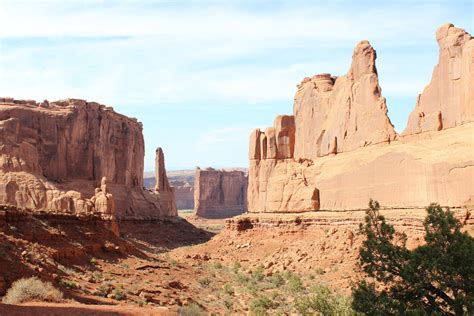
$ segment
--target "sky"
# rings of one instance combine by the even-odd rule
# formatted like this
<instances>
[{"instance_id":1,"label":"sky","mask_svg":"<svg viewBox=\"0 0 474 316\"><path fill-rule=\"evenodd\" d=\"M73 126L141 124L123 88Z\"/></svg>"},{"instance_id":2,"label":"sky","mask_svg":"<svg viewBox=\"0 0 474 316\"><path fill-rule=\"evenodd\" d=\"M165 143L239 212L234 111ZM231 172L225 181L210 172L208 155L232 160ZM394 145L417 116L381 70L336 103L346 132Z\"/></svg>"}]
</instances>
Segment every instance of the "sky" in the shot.
<instances>
[{"instance_id":1,"label":"sky","mask_svg":"<svg viewBox=\"0 0 474 316\"><path fill-rule=\"evenodd\" d=\"M448 21L474 35L474 0L426 1L203 1L41 1L0 0L0 95L22 99L51 100L77 98L113 106L116 111L143 121L146 151L145 171L154 170L154 153L157 146L164 148L167 170L190 169L197 167L247 167L248 136L253 129L271 126L276 115L291 114L296 86L304 78L320 73L343 75L349 70L353 48L361 40L368 39L377 52L377 66L382 94L386 97L390 117L398 132L404 130L409 112L414 108L416 97L429 82L439 54L434 31Z\"/></svg>"}]
</instances>

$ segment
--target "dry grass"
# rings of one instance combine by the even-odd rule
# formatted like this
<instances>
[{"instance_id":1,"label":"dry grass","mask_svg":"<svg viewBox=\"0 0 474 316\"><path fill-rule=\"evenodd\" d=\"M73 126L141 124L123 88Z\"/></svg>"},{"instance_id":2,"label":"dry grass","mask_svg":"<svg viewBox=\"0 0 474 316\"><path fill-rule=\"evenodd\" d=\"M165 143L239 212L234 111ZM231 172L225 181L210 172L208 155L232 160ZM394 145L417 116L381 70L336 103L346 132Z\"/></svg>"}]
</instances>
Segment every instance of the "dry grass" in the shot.
<instances>
[{"instance_id":1,"label":"dry grass","mask_svg":"<svg viewBox=\"0 0 474 316\"><path fill-rule=\"evenodd\" d=\"M40 280L36 277L32 277L27 279L21 279L14 282L3 299L3 303L10 304L19 304L25 302L37 301L56 302L60 302L63 298L63 294L58 289L54 288L52 284L48 282L44 282Z\"/></svg>"}]
</instances>

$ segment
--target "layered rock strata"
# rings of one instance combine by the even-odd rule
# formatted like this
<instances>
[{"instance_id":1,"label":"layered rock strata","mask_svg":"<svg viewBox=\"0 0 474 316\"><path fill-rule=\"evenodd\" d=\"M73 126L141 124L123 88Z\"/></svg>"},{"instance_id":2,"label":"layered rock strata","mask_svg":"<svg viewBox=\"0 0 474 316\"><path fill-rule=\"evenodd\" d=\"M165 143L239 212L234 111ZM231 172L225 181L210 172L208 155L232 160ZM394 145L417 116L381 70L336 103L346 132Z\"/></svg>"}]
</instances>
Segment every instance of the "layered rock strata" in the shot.
<instances>
[{"instance_id":1,"label":"layered rock strata","mask_svg":"<svg viewBox=\"0 0 474 316\"><path fill-rule=\"evenodd\" d=\"M440 47L440 61L434 72L432 81L418 99L418 104L411 116L403 138L396 134L388 116L386 103L381 94L375 63L376 53L367 41L360 42L354 50L351 67L345 76L337 77L326 74L305 78L298 88L295 99L293 116L277 116L273 126L263 132L256 128L250 136L249 155L250 163L249 172L248 207L250 212L298 212L320 210L351 210L365 208L370 197L376 199L387 208L403 208L424 207L434 201L446 206L464 206L474 201L474 102L473 91L474 61L472 57L474 49L472 37L464 31L449 24L441 27L436 34Z\"/></svg>"},{"instance_id":2,"label":"layered rock strata","mask_svg":"<svg viewBox=\"0 0 474 316\"><path fill-rule=\"evenodd\" d=\"M217 170L210 168L203 170L197 167L195 177L194 202L194 210L196 215L203 217L226 217L240 214L246 211L246 207L247 177L243 171L233 171Z\"/></svg>"},{"instance_id":3,"label":"layered rock strata","mask_svg":"<svg viewBox=\"0 0 474 316\"><path fill-rule=\"evenodd\" d=\"M90 198L104 193L113 195L116 216L120 218L158 218L177 214L175 210L168 207L169 201L161 199L158 195L143 190L144 143L141 124L136 120L114 112L113 108L96 103L75 99L52 102L45 101L40 103L28 100L16 100L9 98L0 98L0 204L11 205L36 211L61 212L74 214L94 212L110 203L96 198L94 203ZM104 176L107 180L107 191L95 192L94 188L100 187ZM97 208L97 203L103 206Z\"/></svg>"},{"instance_id":4,"label":"layered rock strata","mask_svg":"<svg viewBox=\"0 0 474 316\"><path fill-rule=\"evenodd\" d=\"M474 42L473 37L462 29L455 27L451 24L446 24L437 29L436 36L439 46L439 60L433 71L431 81L417 99L415 108L410 114L407 127L403 133L405 135L420 133L428 131L436 131L457 126L474 120Z\"/></svg>"}]
</instances>

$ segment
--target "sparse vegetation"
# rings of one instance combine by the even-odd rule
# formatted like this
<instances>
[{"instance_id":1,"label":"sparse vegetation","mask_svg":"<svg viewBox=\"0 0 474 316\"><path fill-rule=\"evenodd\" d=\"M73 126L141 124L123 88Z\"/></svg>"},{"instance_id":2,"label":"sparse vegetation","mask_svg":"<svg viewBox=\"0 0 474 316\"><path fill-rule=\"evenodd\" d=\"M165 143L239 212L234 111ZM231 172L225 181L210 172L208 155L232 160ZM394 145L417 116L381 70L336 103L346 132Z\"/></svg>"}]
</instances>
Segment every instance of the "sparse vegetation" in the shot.
<instances>
[{"instance_id":1,"label":"sparse vegetation","mask_svg":"<svg viewBox=\"0 0 474 316\"><path fill-rule=\"evenodd\" d=\"M211 283L211 279L207 277L202 277L204 278L200 278L198 281L201 286L205 288L209 287L209 286Z\"/></svg>"},{"instance_id":2,"label":"sparse vegetation","mask_svg":"<svg viewBox=\"0 0 474 316\"><path fill-rule=\"evenodd\" d=\"M113 292L113 297L115 300L119 300L120 301L125 299L126 298L126 294L124 293L122 289L118 288L116 288Z\"/></svg>"},{"instance_id":3,"label":"sparse vegetation","mask_svg":"<svg viewBox=\"0 0 474 316\"><path fill-rule=\"evenodd\" d=\"M262 295L254 300L253 300L251 304L250 309L251 314L256 316L267 315L267 311L273 307L273 302L267 297Z\"/></svg>"},{"instance_id":4,"label":"sparse vegetation","mask_svg":"<svg viewBox=\"0 0 474 316\"><path fill-rule=\"evenodd\" d=\"M235 291L232 285L228 283L226 283L225 285L224 283L223 289L224 293L229 294L227 295L233 296L235 293Z\"/></svg>"},{"instance_id":5,"label":"sparse vegetation","mask_svg":"<svg viewBox=\"0 0 474 316\"><path fill-rule=\"evenodd\" d=\"M343 316L356 315L354 311L351 308L351 301L349 298L333 293L327 286L318 285L313 287L311 293L307 295L297 297L294 304L297 311L302 315L310 315L315 313L319 313L323 315L338 315Z\"/></svg>"},{"instance_id":6,"label":"sparse vegetation","mask_svg":"<svg viewBox=\"0 0 474 316\"><path fill-rule=\"evenodd\" d=\"M58 290L49 282L44 282L40 280L36 277L31 277L18 280L14 282L3 299L3 303L10 304L19 304L25 302L35 301L56 302L60 302L63 298L63 294Z\"/></svg>"},{"instance_id":7,"label":"sparse vegetation","mask_svg":"<svg viewBox=\"0 0 474 316\"><path fill-rule=\"evenodd\" d=\"M78 285L74 282L70 280L66 279L62 279L59 281L59 285L65 287L69 289L74 289L78 288Z\"/></svg>"},{"instance_id":8,"label":"sparse vegetation","mask_svg":"<svg viewBox=\"0 0 474 316\"><path fill-rule=\"evenodd\" d=\"M195 303L192 303L186 306L183 306L179 308L179 315L182 316L201 316L205 315L205 314L201 307Z\"/></svg>"}]
</instances>

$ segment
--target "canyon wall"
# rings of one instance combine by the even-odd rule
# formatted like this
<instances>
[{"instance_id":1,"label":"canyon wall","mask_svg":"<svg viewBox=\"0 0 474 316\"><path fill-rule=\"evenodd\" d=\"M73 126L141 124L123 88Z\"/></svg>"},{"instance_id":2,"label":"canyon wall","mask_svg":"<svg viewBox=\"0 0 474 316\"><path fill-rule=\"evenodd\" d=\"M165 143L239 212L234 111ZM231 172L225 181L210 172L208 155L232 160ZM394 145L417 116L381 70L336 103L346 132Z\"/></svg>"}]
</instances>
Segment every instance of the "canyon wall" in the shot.
<instances>
[{"instance_id":1,"label":"canyon wall","mask_svg":"<svg viewBox=\"0 0 474 316\"><path fill-rule=\"evenodd\" d=\"M99 193L112 194L115 204L115 215L120 218L157 218L176 215L176 210L170 207L172 198L165 187L159 195L143 190L144 143L141 124L136 120L114 112L113 108L96 103L75 99L52 102L45 101L41 103L29 100L15 100L11 98L0 98L0 203L33 210L72 213L86 213L95 211L95 206L91 198Z\"/></svg>"},{"instance_id":2,"label":"canyon wall","mask_svg":"<svg viewBox=\"0 0 474 316\"><path fill-rule=\"evenodd\" d=\"M431 81L421 94L418 96L415 109L410 114L407 127L402 135L406 135L430 131L436 131L457 126L474 120L474 66L473 62L474 58L474 40L471 35L467 33L462 29L454 27L452 24L445 24L437 30L436 36L439 46L439 59L438 63L434 68Z\"/></svg>"},{"instance_id":3,"label":"canyon wall","mask_svg":"<svg viewBox=\"0 0 474 316\"><path fill-rule=\"evenodd\" d=\"M175 199L176 207L179 210L190 210L194 209L194 182L195 170L179 170L177 171L167 171L167 175L169 183L173 190ZM147 189L151 189L155 188L156 184L156 180L155 175L151 175L150 173L145 173L144 184Z\"/></svg>"},{"instance_id":4,"label":"canyon wall","mask_svg":"<svg viewBox=\"0 0 474 316\"><path fill-rule=\"evenodd\" d=\"M227 217L240 214L246 211L246 207L247 177L243 171L233 171L217 170L210 168L203 170L197 167L195 177L194 200L194 210L196 215L203 217Z\"/></svg>"},{"instance_id":5,"label":"canyon wall","mask_svg":"<svg viewBox=\"0 0 474 316\"><path fill-rule=\"evenodd\" d=\"M294 115L277 116L274 125L263 132L256 128L250 136L249 161L248 207L250 212L298 212L320 210L350 210L366 208L369 198L375 198L386 208L403 208L424 207L433 201L445 206L462 206L474 203L474 81L474 41L468 33L447 23L437 31L437 39L440 46L439 64L435 68L432 81L418 98L417 106L410 116L407 128L401 137L396 134L388 116L385 99L381 94L375 62L376 52L367 41L362 41L355 47L350 68L347 74L339 77L323 74L304 79L298 87L293 108Z\"/></svg>"}]
</instances>

